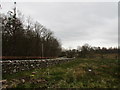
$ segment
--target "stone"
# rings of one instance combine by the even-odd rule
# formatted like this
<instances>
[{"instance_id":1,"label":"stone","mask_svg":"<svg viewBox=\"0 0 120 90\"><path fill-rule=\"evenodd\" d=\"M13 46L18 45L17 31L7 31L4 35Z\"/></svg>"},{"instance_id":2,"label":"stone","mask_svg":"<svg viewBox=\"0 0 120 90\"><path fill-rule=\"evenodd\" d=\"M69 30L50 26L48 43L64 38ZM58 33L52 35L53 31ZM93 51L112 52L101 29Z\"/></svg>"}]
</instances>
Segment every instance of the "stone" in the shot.
<instances>
[{"instance_id":1,"label":"stone","mask_svg":"<svg viewBox=\"0 0 120 90\"><path fill-rule=\"evenodd\" d=\"M4 84L7 83L7 80L0 80L0 83Z\"/></svg>"},{"instance_id":2,"label":"stone","mask_svg":"<svg viewBox=\"0 0 120 90\"><path fill-rule=\"evenodd\" d=\"M14 69L13 71L15 74L16 70L16 69Z\"/></svg>"},{"instance_id":3,"label":"stone","mask_svg":"<svg viewBox=\"0 0 120 90\"><path fill-rule=\"evenodd\" d=\"M21 79L21 82L24 83L25 83L25 79Z\"/></svg>"}]
</instances>

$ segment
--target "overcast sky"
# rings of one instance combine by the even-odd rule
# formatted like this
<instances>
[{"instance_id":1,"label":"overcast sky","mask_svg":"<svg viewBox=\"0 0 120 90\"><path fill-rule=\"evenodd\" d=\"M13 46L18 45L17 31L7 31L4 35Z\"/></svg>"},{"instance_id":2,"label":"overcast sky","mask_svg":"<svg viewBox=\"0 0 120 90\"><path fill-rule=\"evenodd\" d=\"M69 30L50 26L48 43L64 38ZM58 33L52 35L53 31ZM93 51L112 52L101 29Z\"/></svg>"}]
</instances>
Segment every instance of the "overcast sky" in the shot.
<instances>
[{"instance_id":1,"label":"overcast sky","mask_svg":"<svg viewBox=\"0 0 120 90\"><path fill-rule=\"evenodd\" d=\"M67 49L71 47L72 48L77 48L77 46L81 46L86 43L87 43L92 46L111 47L117 47L118 45L118 3L116 2L18 2L17 5L17 9L19 9L26 17L29 16L31 16L36 22L36 20L47 28L54 32L54 35L61 41L62 45L62 47L67 48ZM3 3L1 3L2 5L2 9L0 10L4 13L5 13L13 8L13 4L12 2L6 3L7 2Z\"/></svg>"}]
</instances>

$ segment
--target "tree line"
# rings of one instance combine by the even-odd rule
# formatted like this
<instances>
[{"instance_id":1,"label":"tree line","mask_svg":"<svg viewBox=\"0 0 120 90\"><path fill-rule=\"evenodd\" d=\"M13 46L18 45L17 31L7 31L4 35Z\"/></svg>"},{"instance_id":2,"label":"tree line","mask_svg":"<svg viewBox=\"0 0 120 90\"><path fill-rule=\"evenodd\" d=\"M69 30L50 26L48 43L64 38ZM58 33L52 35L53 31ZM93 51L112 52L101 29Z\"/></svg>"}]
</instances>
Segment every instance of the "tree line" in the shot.
<instances>
[{"instance_id":1,"label":"tree line","mask_svg":"<svg viewBox=\"0 0 120 90\"><path fill-rule=\"evenodd\" d=\"M75 49L63 50L61 54L61 57L67 57L71 58L76 57L87 58L91 58L98 57L99 54L99 57L104 58L105 55L107 54L111 55L112 54L116 54L115 57L116 58L118 58L119 53L120 49L116 47L117 48L111 48L113 47L108 48L104 47L93 47L86 43L87 44L85 44L82 46L78 46L77 49Z\"/></svg>"},{"instance_id":2,"label":"tree line","mask_svg":"<svg viewBox=\"0 0 120 90\"><path fill-rule=\"evenodd\" d=\"M27 18L25 21L23 17L22 19L22 15L20 12L18 16L15 15L17 14L13 12L15 11L9 11L6 15L1 13L0 14L0 20L3 22L0 22L0 26L2 27L2 56L28 56L51 57L56 57L60 54L61 50L61 45L60 41L56 38L51 30L46 28L46 27L42 25L38 22L33 22L31 18Z\"/></svg>"}]
</instances>

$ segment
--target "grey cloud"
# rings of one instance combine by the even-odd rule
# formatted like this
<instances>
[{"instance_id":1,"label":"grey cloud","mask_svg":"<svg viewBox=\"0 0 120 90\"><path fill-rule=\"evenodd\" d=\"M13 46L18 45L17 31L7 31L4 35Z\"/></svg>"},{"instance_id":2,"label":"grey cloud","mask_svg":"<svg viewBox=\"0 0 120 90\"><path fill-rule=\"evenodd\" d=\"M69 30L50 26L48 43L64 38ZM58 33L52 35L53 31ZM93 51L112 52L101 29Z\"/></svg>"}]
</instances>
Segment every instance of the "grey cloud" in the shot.
<instances>
[{"instance_id":1,"label":"grey cloud","mask_svg":"<svg viewBox=\"0 0 120 90\"><path fill-rule=\"evenodd\" d=\"M117 30L118 8L118 3L112 2L61 2L63 3L57 2L42 2L36 3L18 3L17 5L20 10L26 15L29 15L42 24L53 31L54 31L56 37L60 38L64 47L68 48L70 46L74 47L74 48L83 43L87 42L94 46L97 45L106 46L110 46L106 43L108 42L110 45L117 46L118 28Z\"/></svg>"}]
</instances>

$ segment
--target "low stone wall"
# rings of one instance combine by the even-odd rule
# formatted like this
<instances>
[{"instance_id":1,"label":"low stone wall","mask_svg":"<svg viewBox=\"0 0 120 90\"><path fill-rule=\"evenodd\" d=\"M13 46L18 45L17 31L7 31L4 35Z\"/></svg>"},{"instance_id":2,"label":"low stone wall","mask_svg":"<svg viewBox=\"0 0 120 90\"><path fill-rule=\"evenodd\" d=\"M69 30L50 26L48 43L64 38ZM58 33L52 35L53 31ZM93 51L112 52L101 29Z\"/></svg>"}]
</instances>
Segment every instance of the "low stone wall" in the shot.
<instances>
[{"instance_id":1,"label":"low stone wall","mask_svg":"<svg viewBox=\"0 0 120 90\"><path fill-rule=\"evenodd\" d=\"M35 69L36 68L44 68L52 65L59 64L66 62L68 62L75 59L70 58L63 58L61 59L51 59L37 60L14 60L10 61L12 60L3 61L1 62L2 66L2 72L3 76L5 74L11 74L22 71Z\"/></svg>"}]
</instances>

